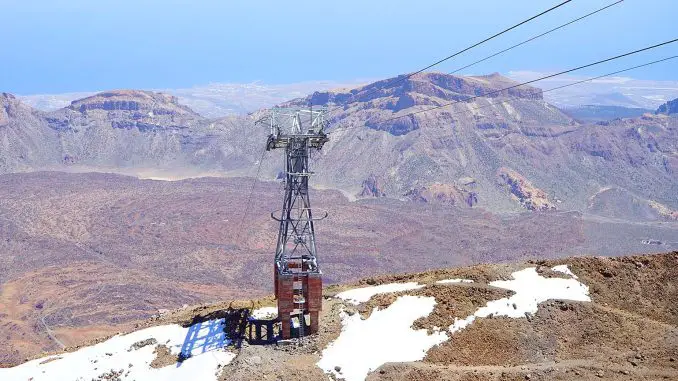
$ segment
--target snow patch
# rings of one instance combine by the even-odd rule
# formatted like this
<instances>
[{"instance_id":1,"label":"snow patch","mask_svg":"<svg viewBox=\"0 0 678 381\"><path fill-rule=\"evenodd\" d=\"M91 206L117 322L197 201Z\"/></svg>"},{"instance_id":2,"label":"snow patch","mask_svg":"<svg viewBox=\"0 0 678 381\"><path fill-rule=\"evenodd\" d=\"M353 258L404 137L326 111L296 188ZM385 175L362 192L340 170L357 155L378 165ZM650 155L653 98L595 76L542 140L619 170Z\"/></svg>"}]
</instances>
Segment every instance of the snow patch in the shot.
<instances>
[{"instance_id":1,"label":"snow patch","mask_svg":"<svg viewBox=\"0 0 678 381\"><path fill-rule=\"evenodd\" d=\"M436 281L436 284L445 284L464 283L473 283L474 281L469 279L465 279L456 278L452 279L447 279Z\"/></svg>"},{"instance_id":2,"label":"snow patch","mask_svg":"<svg viewBox=\"0 0 678 381\"><path fill-rule=\"evenodd\" d=\"M429 349L448 340L446 333L434 329L430 336L426 330L413 330L411 326L415 320L430 315L436 303L434 297L399 296L388 308L381 310L375 308L369 318L363 320L359 314L350 315L342 311L340 315L343 327L339 337L324 350L317 365L327 373L348 381L364 380L370 372L387 362L398 362L417 361L423 359ZM588 286L579 282L566 266L555 266L553 271L567 271L571 279L555 278L544 278L536 272L536 268L528 268L512 273L512 280L490 282L488 285L514 291L515 295L489 302L464 319L455 318L454 323L448 327L449 334L453 334L468 327L478 318L492 316L504 316L512 318L520 318L537 312L539 303L552 299L583 301L590 301ZM366 303L374 294L412 290L424 287L414 282L409 283L393 284L362 288L346 291L336 296L353 304ZM473 281L466 279L447 279L435 282L439 284L468 283Z\"/></svg>"},{"instance_id":3,"label":"snow patch","mask_svg":"<svg viewBox=\"0 0 678 381\"><path fill-rule=\"evenodd\" d=\"M416 282L410 282L406 283L394 283L353 289L336 294L336 298L342 299L347 302L356 305L369 301L371 297L378 294L398 292L414 290L424 287Z\"/></svg>"},{"instance_id":4,"label":"snow patch","mask_svg":"<svg viewBox=\"0 0 678 381\"><path fill-rule=\"evenodd\" d=\"M466 328L467 327L472 323L475 321L476 316L472 315L471 315L464 319L460 319L456 318L453 324L449 327L449 332L454 333L461 330Z\"/></svg>"},{"instance_id":5,"label":"snow patch","mask_svg":"<svg viewBox=\"0 0 678 381\"><path fill-rule=\"evenodd\" d=\"M395 302L385 309L381 310L375 308L369 318L363 320L359 314L349 315L342 311L341 316L343 328L338 338L323 350L321 360L316 364L327 373L332 373L338 378L342 378L348 381L364 380L369 372L388 362L398 362L415 361L423 359L429 349L447 340L447 335L443 332L435 332L430 336L425 329L413 330L411 326L415 320L429 315L433 310L436 303L433 297L408 296L399 296Z\"/></svg>"},{"instance_id":6,"label":"snow patch","mask_svg":"<svg viewBox=\"0 0 678 381\"><path fill-rule=\"evenodd\" d=\"M125 335L117 335L101 343L80 349L74 352L34 360L12 368L0 369L0 380L92 380L112 371L121 372L120 380L170 381L177 380L216 380L221 367L231 362L236 355L225 350L224 346L228 343L224 333L224 319L218 319L195 324L187 328L176 325L167 325L148 328ZM156 369L149 366L156 356L153 352L158 345L166 345L175 356L182 352L187 358L183 362ZM153 338L157 343L134 349L133 345Z\"/></svg>"},{"instance_id":7,"label":"snow patch","mask_svg":"<svg viewBox=\"0 0 678 381\"><path fill-rule=\"evenodd\" d=\"M576 279L578 279L578 277L573 273L572 272L567 265L558 265L551 268L552 271L559 272L568 275L573 278Z\"/></svg>"},{"instance_id":8,"label":"snow patch","mask_svg":"<svg viewBox=\"0 0 678 381\"><path fill-rule=\"evenodd\" d=\"M277 317L278 311L277 307L261 307L263 308L256 309L251 312L250 316L256 319L272 319L276 317Z\"/></svg>"},{"instance_id":9,"label":"snow patch","mask_svg":"<svg viewBox=\"0 0 678 381\"><path fill-rule=\"evenodd\" d=\"M589 288L575 279L549 278L544 278L536 272L536 268L528 268L512 273L512 280L490 282L488 285L510 290L516 292L511 297L490 301L484 306L480 308L472 315L462 320L455 319L454 323L449 328L450 332L454 333L469 326L477 317L486 317L490 315L517 318L525 317L525 313L532 314L537 312L539 303L552 299L580 301L591 301L589 294Z\"/></svg>"}]
</instances>

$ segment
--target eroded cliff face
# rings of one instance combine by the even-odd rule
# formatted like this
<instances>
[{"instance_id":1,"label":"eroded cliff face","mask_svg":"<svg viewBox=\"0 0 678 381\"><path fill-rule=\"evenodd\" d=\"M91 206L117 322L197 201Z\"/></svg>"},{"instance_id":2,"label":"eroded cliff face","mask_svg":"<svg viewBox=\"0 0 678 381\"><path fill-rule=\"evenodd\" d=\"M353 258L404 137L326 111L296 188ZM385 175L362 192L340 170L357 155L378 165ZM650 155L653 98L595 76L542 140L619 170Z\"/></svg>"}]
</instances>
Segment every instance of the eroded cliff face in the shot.
<instances>
[{"instance_id":1,"label":"eroded cliff face","mask_svg":"<svg viewBox=\"0 0 678 381\"><path fill-rule=\"evenodd\" d=\"M69 109L84 112L91 110L118 111L134 111L151 112L157 115L175 115L188 114L197 115L189 108L178 103L178 99L174 96L166 94L147 91L131 90L116 90L112 91L104 92L89 97L74 101L70 104Z\"/></svg>"},{"instance_id":2,"label":"eroded cliff face","mask_svg":"<svg viewBox=\"0 0 678 381\"><path fill-rule=\"evenodd\" d=\"M448 205L463 207L472 207L478 204L478 196L476 192L454 184L435 183L427 186L419 187L413 189L407 192L405 196L413 201L426 203Z\"/></svg>"},{"instance_id":3,"label":"eroded cliff face","mask_svg":"<svg viewBox=\"0 0 678 381\"><path fill-rule=\"evenodd\" d=\"M0 142L9 148L0 151L0 173L30 170L50 170L74 167L89 171L119 171L123 173L158 173L170 171L169 177L220 171L238 171L254 162L260 142L265 140L266 130L252 128L245 133L242 131L253 124L249 117L229 117L210 121L177 102L177 97L148 91L126 90L115 90L101 93L72 102L70 106L50 112L41 112L19 102L10 95L3 96L3 110L0 117L12 128L2 133L8 137Z\"/></svg>"},{"instance_id":4,"label":"eroded cliff face","mask_svg":"<svg viewBox=\"0 0 678 381\"><path fill-rule=\"evenodd\" d=\"M289 103L322 105L329 103L344 104L358 102L368 102L380 98L393 98L394 102L386 103L386 108L398 111L419 104L432 104L425 98L435 98L448 101L455 101L477 96L496 98L503 96L509 96L533 100L543 100L542 90L531 86L523 86L503 91L498 91L518 83L496 73L485 76L462 77L441 73L420 73L406 79L402 76L391 78L349 90L316 92L308 97Z\"/></svg>"},{"instance_id":5,"label":"eroded cliff face","mask_svg":"<svg viewBox=\"0 0 678 381\"><path fill-rule=\"evenodd\" d=\"M557 210L556 205L549 200L547 194L543 190L536 187L521 174L509 168L502 167L497 171L497 175L501 184L506 186L513 197L526 209L534 211L538 211Z\"/></svg>"},{"instance_id":6,"label":"eroded cliff face","mask_svg":"<svg viewBox=\"0 0 678 381\"><path fill-rule=\"evenodd\" d=\"M385 197L386 195L382 188L381 183L380 185L381 180L374 175L372 173L369 177L362 182L362 188L358 196L361 197Z\"/></svg>"}]
</instances>

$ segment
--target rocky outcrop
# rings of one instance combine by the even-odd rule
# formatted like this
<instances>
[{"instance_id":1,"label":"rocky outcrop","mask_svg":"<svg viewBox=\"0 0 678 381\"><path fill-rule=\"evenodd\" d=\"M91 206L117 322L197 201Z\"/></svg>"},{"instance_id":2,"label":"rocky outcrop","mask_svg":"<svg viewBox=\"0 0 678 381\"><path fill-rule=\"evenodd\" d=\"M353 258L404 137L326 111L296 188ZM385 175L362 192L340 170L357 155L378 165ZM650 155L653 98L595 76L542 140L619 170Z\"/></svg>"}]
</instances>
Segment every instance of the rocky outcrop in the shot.
<instances>
[{"instance_id":1,"label":"rocky outcrop","mask_svg":"<svg viewBox=\"0 0 678 381\"><path fill-rule=\"evenodd\" d=\"M361 185L362 189L358 196L361 197L385 197L386 193L381 188L379 179L372 173L368 178L363 181Z\"/></svg>"},{"instance_id":2,"label":"rocky outcrop","mask_svg":"<svg viewBox=\"0 0 678 381\"><path fill-rule=\"evenodd\" d=\"M207 120L187 107L179 104L176 97L147 91L117 90L97 94L73 102L68 107L49 112L41 112L21 103L11 95L3 94L0 100L0 119L7 128L0 126L0 173L34 170L54 170L66 166L86 167L95 170L99 168L109 168L127 173L141 168L166 169L179 172L226 171L238 169L255 162L258 149L252 149L258 143L265 140L266 129L250 129L247 134L241 133L252 121L247 117L229 117L216 120Z\"/></svg>"},{"instance_id":3,"label":"rocky outcrop","mask_svg":"<svg viewBox=\"0 0 678 381\"><path fill-rule=\"evenodd\" d=\"M656 201L650 200L649 203L650 207L654 209L662 218L675 221L678 221L678 211L672 209Z\"/></svg>"},{"instance_id":4,"label":"rocky outcrop","mask_svg":"<svg viewBox=\"0 0 678 381\"><path fill-rule=\"evenodd\" d=\"M0 126L8 125L11 119L18 120L22 120L29 117L29 115L38 115L40 112L23 103L13 95L8 93L0 93Z\"/></svg>"},{"instance_id":5,"label":"rocky outcrop","mask_svg":"<svg viewBox=\"0 0 678 381\"><path fill-rule=\"evenodd\" d=\"M470 191L458 186L454 185L439 183L435 183L427 186L414 188L404 195L411 200L417 202L425 203L442 204L464 207L472 207L478 204L478 196L476 192Z\"/></svg>"},{"instance_id":6,"label":"rocky outcrop","mask_svg":"<svg viewBox=\"0 0 678 381\"><path fill-rule=\"evenodd\" d=\"M516 200L520 202L523 207L529 210L537 211L557 210L556 206L549 200L547 194L542 190L536 187L520 174L513 169L502 167L496 172L501 184L507 186L511 194Z\"/></svg>"},{"instance_id":7,"label":"rocky outcrop","mask_svg":"<svg viewBox=\"0 0 678 381\"><path fill-rule=\"evenodd\" d=\"M508 113L519 115L511 105L505 106L504 98L523 102L528 101L543 102L542 90L534 87L523 86L502 90L516 85L517 83L496 73L491 75L471 77L462 77L441 73L420 73L408 78L401 76L387 79L350 90L316 92L307 97L294 100L284 104L293 106L322 105L334 104L344 106L345 111L354 113L365 110L367 118L359 122L372 130L384 131L397 136L405 135L421 128L422 119L435 118L434 113L420 114L397 118L393 118L394 113L403 112L455 103L458 108L466 109L468 105L465 101L471 99L476 100L484 98L502 100L497 103L498 107L509 109ZM505 128L508 132L508 125L503 121L481 119L477 121L480 128ZM446 108L438 111L450 117L454 108Z\"/></svg>"},{"instance_id":8,"label":"rocky outcrop","mask_svg":"<svg viewBox=\"0 0 678 381\"><path fill-rule=\"evenodd\" d=\"M659 114L678 114L678 99L674 99L674 100L668 102L662 105L658 108L656 112Z\"/></svg>"},{"instance_id":9,"label":"rocky outcrop","mask_svg":"<svg viewBox=\"0 0 678 381\"><path fill-rule=\"evenodd\" d=\"M522 86L503 91L498 91L518 83L496 73L485 76L463 77L440 73L420 73L406 79L402 76L391 78L353 89L349 91L334 91L316 92L308 97L289 102L290 104L307 105L311 103L315 105L325 105L329 103L342 104L361 102L368 102L380 98L389 97L397 100L389 104L389 108L397 111L418 104L427 97L437 98L446 101L457 101L476 96L485 96L494 98L502 96L507 96L532 100L543 100L542 90L534 87ZM423 97L411 96L415 94Z\"/></svg>"},{"instance_id":10,"label":"rocky outcrop","mask_svg":"<svg viewBox=\"0 0 678 381\"><path fill-rule=\"evenodd\" d=\"M12 94L0 93L0 173L29 170L34 166L42 167L51 164L58 156L58 138L53 130L48 127L44 119L44 114L23 103Z\"/></svg>"},{"instance_id":11,"label":"rocky outcrop","mask_svg":"<svg viewBox=\"0 0 678 381\"><path fill-rule=\"evenodd\" d=\"M199 126L204 123L204 118L194 112L189 108L178 103L178 99L170 95L148 91L128 90L116 90L96 94L92 96L73 101L67 108L54 111L46 115L46 119L52 129L59 131L79 131L96 126L100 128L104 126L119 130L130 130L144 133L168 130L175 132Z\"/></svg>"},{"instance_id":12,"label":"rocky outcrop","mask_svg":"<svg viewBox=\"0 0 678 381\"><path fill-rule=\"evenodd\" d=\"M467 108L466 100L485 97L493 99L502 99L506 98L523 101L543 101L542 90L527 85L504 90L517 84L513 81L496 73L486 76L460 77L442 73L420 73L408 78L402 76L391 78L349 90L317 92L305 98L290 101L285 105L305 106L309 104L318 105L338 104L354 111L369 109L369 117L361 122L370 129L384 131L397 136L404 135L421 128L421 119L430 118L432 114L413 115L394 119L393 114L402 111L415 109L419 106L433 107L455 102L460 107ZM493 128L505 128L509 126L500 120ZM484 120L479 120L480 127L494 125ZM515 113L514 109L510 106L503 106ZM450 109L440 110L449 115Z\"/></svg>"},{"instance_id":13,"label":"rocky outcrop","mask_svg":"<svg viewBox=\"0 0 678 381\"><path fill-rule=\"evenodd\" d=\"M396 119L390 119L373 121L369 120L365 122L365 126L375 130L386 131L395 136L401 136L420 128L420 124L418 120L414 115L408 116Z\"/></svg>"},{"instance_id":14,"label":"rocky outcrop","mask_svg":"<svg viewBox=\"0 0 678 381\"><path fill-rule=\"evenodd\" d=\"M196 115L191 109L178 103L178 99L174 96L161 93L156 93L148 91L130 90L116 90L96 94L92 96L78 100L72 102L69 108L76 111L84 112L92 110L115 111L140 111L157 115L180 115L189 114Z\"/></svg>"}]
</instances>

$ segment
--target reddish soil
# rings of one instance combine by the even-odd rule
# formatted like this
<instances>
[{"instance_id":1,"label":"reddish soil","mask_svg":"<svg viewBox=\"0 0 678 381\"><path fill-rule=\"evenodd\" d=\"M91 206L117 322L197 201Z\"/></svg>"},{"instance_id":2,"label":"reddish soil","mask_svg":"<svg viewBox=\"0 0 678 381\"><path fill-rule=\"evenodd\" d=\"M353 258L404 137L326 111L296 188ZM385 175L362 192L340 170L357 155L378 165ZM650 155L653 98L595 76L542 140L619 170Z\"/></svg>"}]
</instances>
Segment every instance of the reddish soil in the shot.
<instances>
[{"instance_id":1,"label":"reddish soil","mask_svg":"<svg viewBox=\"0 0 678 381\"><path fill-rule=\"evenodd\" d=\"M592 302L576 302L551 300L541 303L537 313L524 318L511 319L502 317L479 318L468 327L452 335L448 341L431 349L423 360L418 362L385 364L370 374L368 380L486 380L499 381L532 380L678 380L678 295L675 291L678 277L678 252L655 255L613 258L582 257L507 265L487 265L430 271L421 273L384 276L361 280L352 286L332 286L326 289L319 334L304 340L301 346L295 342L273 346L243 346L234 361L222 369L221 380L258 380L262 379L317 380L327 377L315 365L323 349L341 333L339 314L340 309L359 311L367 316L375 308L385 308L401 294L435 297L437 304L430 315L415 322L413 328L446 327L454 322L454 317L465 317L488 301L507 296L512 292L488 286L487 281L509 278L512 271L534 265L543 276L565 276L549 269L554 265L567 264L583 283L590 287ZM245 300L202 305L174 310L137 325L141 327L171 323L185 324L197 318L208 318L229 307L257 307L273 305L271 297L253 301ZM425 288L407 292L377 295L367 302L353 308L330 296L350 287L404 280L425 284ZM172 364L177 360L160 347L156 366ZM438 285L435 281L448 278L474 278L474 283Z\"/></svg>"}]
</instances>

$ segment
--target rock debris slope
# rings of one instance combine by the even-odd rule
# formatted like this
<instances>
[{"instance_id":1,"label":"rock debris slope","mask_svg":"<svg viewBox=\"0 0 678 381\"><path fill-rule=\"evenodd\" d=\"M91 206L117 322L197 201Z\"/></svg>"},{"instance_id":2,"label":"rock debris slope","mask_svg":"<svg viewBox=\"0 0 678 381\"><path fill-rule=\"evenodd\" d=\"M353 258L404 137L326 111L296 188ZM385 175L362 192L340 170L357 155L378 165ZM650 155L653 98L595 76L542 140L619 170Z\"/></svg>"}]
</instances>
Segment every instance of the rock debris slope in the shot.
<instances>
[{"instance_id":1,"label":"rock debris slope","mask_svg":"<svg viewBox=\"0 0 678 381\"><path fill-rule=\"evenodd\" d=\"M69 347L100 336L131 329L135 323L163 310L219 300L257 298L271 293L271 278L251 274L269 274L271 250L275 247L276 226L269 213L279 207L280 183L260 182L256 186L247 223L239 227L252 179L238 178L206 178L171 181L144 180L115 174L39 172L0 175L0 334L4 345L0 353L0 366L15 364L32 355L56 349L59 344L47 334L49 328L60 342ZM523 261L532 258L550 259L582 253L620 254L666 251L678 244L678 226L671 222L627 223L614 220L599 220L571 212L528 213L500 216L478 208L439 207L384 198L350 201L334 190L312 190L315 204L328 209L331 217L319 223L319 251L322 255L325 284L353 282L370 276L487 263Z\"/></svg>"},{"instance_id":2,"label":"rock debris slope","mask_svg":"<svg viewBox=\"0 0 678 381\"><path fill-rule=\"evenodd\" d=\"M171 322L191 320L191 314L206 317L225 305L204 306L167 313L148 324L153 326L66 353L55 354L11 368L0 369L0 377L11 380L68 378L101 379L181 379L188 374L195 380L252 380L269 379L316 380L328 377L350 381L365 380L519 380L578 380L582 379L637 380L677 379L678 375L678 295L676 291L678 253L618 258L583 257L509 265L488 265L440 270L404 275L391 275L366 279L353 286L333 286L325 290L325 309L320 333L298 347L294 342L275 346L253 346L246 344L237 352L221 348L228 340L218 328L221 320L200 319L204 325L195 330L199 335L189 334L195 328L189 324L184 328ZM269 300L253 313L258 316L270 316Z\"/></svg>"}]
</instances>

